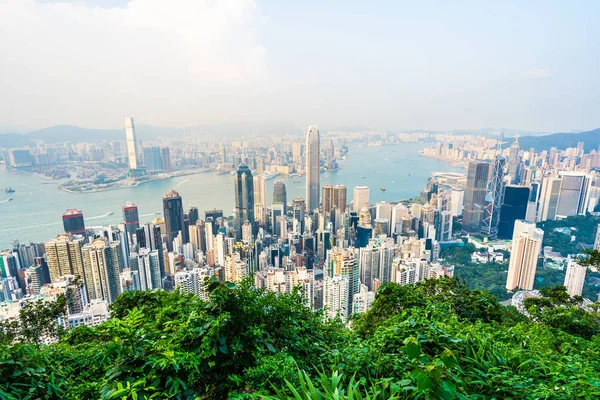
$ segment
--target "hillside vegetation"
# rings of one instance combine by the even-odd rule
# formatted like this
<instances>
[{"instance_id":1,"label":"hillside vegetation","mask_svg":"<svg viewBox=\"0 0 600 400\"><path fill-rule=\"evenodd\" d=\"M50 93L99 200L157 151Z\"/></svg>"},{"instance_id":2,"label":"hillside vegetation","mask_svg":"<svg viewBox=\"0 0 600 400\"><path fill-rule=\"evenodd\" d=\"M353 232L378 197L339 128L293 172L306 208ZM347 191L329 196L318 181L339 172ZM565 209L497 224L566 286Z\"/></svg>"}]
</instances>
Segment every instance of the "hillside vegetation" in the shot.
<instances>
[{"instance_id":1,"label":"hillside vegetation","mask_svg":"<svg viewBox=\"0 0 600 400\"><path fill-rule=\"evenodd\" d=\"M371 310L352 322L352 330L336 321L323 322L322 315L305 308L299 293L277 295L254 288L247 281L241 284L209 282L210 299L207 303L194 296L178 292L152 291L123 293L111 306L112 319L94 328L80 327L61 335L60 342L48 346L36 344L35 335L23 337L25 343L11 344L13 337L5 334L0 340L0 398L5 399L248 399L252 398L341 399L439 398L444 399L505 398L597 398L600 394L600 353L599 314L577 308L578 299L570 299L562 286L544 290L544 298L525 303L535 322L510 307L502 307L489 292L469 289L460 279L425 280L415 286L382 285ZM29 320L31 332L36 332L35 321Z\"/></svg>"}]
</instances>

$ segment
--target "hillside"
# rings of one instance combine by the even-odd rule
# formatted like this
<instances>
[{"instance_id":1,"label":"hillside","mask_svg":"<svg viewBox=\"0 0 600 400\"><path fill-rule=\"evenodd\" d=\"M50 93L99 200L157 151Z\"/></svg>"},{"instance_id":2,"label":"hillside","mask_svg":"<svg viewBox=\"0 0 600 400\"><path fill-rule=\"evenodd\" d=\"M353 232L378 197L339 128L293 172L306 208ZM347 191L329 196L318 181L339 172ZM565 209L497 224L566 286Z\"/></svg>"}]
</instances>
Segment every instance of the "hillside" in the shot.
<instances>
[{"instance_id":1,"label":"hillside","mask_svg":"<svg viewBox=\"0 0 600 400\"><path fill-rule=\"evenodd\" d=\"M246 136L258 134L263 135L280 135L288 133L299 133L303 131L293 125L284 123L250 124L237 124L231 123L226 124L202 125L182 128L172 127L159 127L141 124L136 124L136 134L139 139L146 140L154 140L159 137L172 137L192 133L197 133L209 136L213 135L221 137L234 138L240 136ZM0 134L0 147L10 148L15 147L22 147L30 145L38 139L50 144L68 141L75 142L88 142L104 140L125 140L125 129L90 129L72 125L57 125L26 133L10 133Z\"/></svg>"},{"instance_id":2,"label":"hillside","mask_svg":"<svg viewBox=\"0 0 600 400\"><path fill-rule=\"evenodd\" d=\"M584 148L586 153L588 153L592 150L598 150L600 143L600 128L594 130L577 133L557 133L541 136L523 136L519 138L519 143L521 148L524 149L534 148L538 151L546 150L550 150L551 147L555 147L559 149L565 149L569 147L576 147L578 142L585 142ZM511 145L508 142L505 147Z\"/></svg>"},{"instance_id":3,"label":"hillside","mask_svg":"<svg viewBox=\"0 0 600 400\"><path fill-rule=\"evenodd\" d=\"M574 398L585 394L586 398L600 397L600 357L599 314L576 307L579 299L570 299L562 287L544 289L543 298L526 300L525 306L537 323L518 313L514 308L501 306L488 292L468 289L459 279L443 279L422 281L414 287L387 283L380 288L372 308L353 321L351 330L337 321L323 321L322 315L308 310L298 293L279 295L253 288L250 284L208 282L210 299L206 302L191 294L163 291L125 292L111 306L112 319L96 327L78 327L65 334L53 331L49 321L64 308L64 304L52 308L44 303L27 308L21 318L24 344L11 345L14 326L3 323L0 338L0 398L102 399L250 399L254 398L337 399L363 398L378 399L429 398L454 399L479 398ZM47 346L36 344L42 334L59 334L60 342Z\"/></svg>"}]
</instances>

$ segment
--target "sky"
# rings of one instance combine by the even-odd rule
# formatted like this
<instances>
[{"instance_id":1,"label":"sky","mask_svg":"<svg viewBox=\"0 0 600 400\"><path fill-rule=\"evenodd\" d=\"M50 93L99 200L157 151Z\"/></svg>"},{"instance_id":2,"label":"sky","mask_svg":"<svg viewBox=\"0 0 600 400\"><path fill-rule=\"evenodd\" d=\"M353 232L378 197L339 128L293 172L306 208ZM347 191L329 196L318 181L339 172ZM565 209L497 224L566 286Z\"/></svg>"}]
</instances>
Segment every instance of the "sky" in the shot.
<instances>
[{"instance_id":1,"label":"sky","mask_svg":"<svg viewBox=\"0 0 600 400\"><path fill-rule=\"evenodd\" d=\"M314 124L323 127L366 127L379 130L512 128L527 131L561 132L593 129L600 126L600 1L407 1L151 0L0 0L0 129L26 130L67 123L90 128L122 128L125 116L134 116L137 124L184 127L208 124L236 124L287 123L302 127Z\"/></svg>"}]
</instances>

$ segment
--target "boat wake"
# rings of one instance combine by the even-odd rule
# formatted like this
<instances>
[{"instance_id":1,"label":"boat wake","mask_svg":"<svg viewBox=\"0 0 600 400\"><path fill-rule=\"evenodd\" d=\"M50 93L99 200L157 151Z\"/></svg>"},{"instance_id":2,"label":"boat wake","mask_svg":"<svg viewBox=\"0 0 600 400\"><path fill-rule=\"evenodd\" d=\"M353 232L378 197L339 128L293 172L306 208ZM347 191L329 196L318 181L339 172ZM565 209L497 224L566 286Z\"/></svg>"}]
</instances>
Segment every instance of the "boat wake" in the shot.
<instances>
[{"instance_id":1,"label":"boat wake","mask_svg":"<svg viewBox=\"0 0 600 400\"><path fill-rule=\"evenodd\" d=\"M191 179L189 178L186 179L176 184L173 188L174 189L178 187L184 183L189 181Z\"/></svg>"},{"instance_id":2,"label":"boat wake","mask_svg":"<svg viewBox=\"0 0 600 400\"><path fill-rule=\"evenodd\" d=\"M89 217L84 219L87 220L99 219L107 217L113 214L112 212L106 212L108 213L99 216Z\"/></svg>"}]
</instances>

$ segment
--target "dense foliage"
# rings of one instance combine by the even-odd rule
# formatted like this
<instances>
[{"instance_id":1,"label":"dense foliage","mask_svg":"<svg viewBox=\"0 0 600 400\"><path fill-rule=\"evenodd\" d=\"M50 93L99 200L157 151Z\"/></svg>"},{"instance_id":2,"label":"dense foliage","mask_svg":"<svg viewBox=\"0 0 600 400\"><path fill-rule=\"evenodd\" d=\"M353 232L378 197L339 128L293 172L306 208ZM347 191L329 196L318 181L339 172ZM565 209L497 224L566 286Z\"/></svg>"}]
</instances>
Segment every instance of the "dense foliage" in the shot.
<instances>
[{"instance_id":1,"label":"dense foliage","mask_svg":"<svg viewBox=\"0 0 600 400\"><path fill-rule=\"evenodd\" d=\"M254 288L248 283L241 284L209 282L210 300L205 302L192 295L179 292L150 291L123 293L111 307L112 320L95 327L78 327L63 335L58 343L47 346L35 342L0 345L0 399L97 399L292 398L296 399L485 398L567 398L600 396L600 343L598 313L577 308L580 299L570 299L562 288L544 290L544 298L525 302L532 319L517 312L515 308L502 306L489 292L469 289L460 279L425 280L414 286L383 284L370 311L352 320L349 328L336 321L323 321L322 315L306 308L299 293L277 295Z\"/></svg>"},{"instance_id":2,"label":"dense foliage","mask_svg":"<svg viewBox=\"0 0 600 400\"><path fill-rule=\"evenodd\" d=\"M582 252L582 248L576 246L580 243L593 245L597 227L600 222L600 218L589 215L585 216L578 215L559 220L550 220L538 223L537 226L544 231L543 246L549 246L553 248L553 251L560 252L562 256L566 257L570 254L574 255Z\"/></svg>"}]
</instances>

